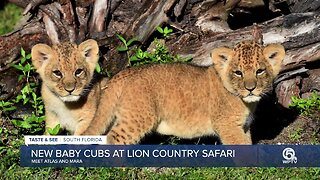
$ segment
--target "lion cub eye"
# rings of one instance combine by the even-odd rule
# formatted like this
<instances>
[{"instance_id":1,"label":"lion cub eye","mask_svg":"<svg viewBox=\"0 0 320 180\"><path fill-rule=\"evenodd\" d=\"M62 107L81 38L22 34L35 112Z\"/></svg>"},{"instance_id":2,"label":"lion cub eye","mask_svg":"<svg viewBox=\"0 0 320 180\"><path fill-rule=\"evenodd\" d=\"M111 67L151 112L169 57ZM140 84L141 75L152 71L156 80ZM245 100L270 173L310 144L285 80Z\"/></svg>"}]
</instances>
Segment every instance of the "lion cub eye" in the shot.
<instances>
[{"instance_id":1,"label":"lion cub eye","mask_svg":"<svg viewBox=\"0 0 320 180\"><path fill-rule=\"evenodd\" d=\"M242 77L242 72L238 70L233 73L238 77Z\"/></svg>"},{"instance_id":2,"label":"lion cub eye","mask_svg":"<svg viewBox=\"0 0 320 180\"><path fill-rule=\"evenodd\" d=\"M83 74L83 69L77 69L75 72L75 76L77 77L81 76L82 72Z\"/></svg>"},{"instance_id":3,"label":"lion cub eye","mask_svg":"<svg viewBox=\"0 0 320 180\"><path fill-rule=\"evenodd\" d=\"M256 71L256 75L258 75L258 76L263 74L265 71L264 69L259 69Z\"/></svg>"},{"instance_id":4,"label":"lion cub eye","mask_svg":"<svg viewBox=\"0 0 320 180\"><path fill-rule=\"evenodd\" d=\"M55 70L51 73L54 73L52 74L58 78L62 78L62 74L61 71L57 70Z\"/></svg>"}]
</instances>

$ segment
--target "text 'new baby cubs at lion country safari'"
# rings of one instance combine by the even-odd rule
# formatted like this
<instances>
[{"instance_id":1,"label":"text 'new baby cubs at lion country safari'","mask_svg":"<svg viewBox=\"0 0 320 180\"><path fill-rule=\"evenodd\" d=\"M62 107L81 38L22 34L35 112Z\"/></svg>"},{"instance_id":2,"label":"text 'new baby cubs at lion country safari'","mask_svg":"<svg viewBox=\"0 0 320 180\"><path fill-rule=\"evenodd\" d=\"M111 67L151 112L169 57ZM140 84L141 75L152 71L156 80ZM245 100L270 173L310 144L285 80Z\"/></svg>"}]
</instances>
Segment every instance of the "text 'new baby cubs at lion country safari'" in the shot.
<instances>
[{"instance_id":1,"label":"text 'new baby cubs at lion country safari'","mask_svg":"<svg viewBox=\"0 0 320 180\"><path fill-rule=\"evenodd\" d=\"M98 58L98 47L94 40L89 40L78 45L69 45L68 53L62 53L65 45L50 47L46 45L37 45L32 49L33 63L43 80L42 93L45 102L47 117L47 126L52 128L59 122L66 128L78 135L99 135L107 132L107 144L136 144L149 132L155 131L161 134L178 136L184 138L191 138L214 134L218 134L223 144L252 144L250 134L244 132L243 126L250 113L254 111L257 103L266 88L280 71L282 61L286 52L281 44L271 44L264 47L252 41L244 41L239 43L232 49L224 47L213 49L211 53L212 60L214 65L209 67L201 67L183 63L149 65L126 69L120 72L107 82L102 82L106 88L101 88L101 82L94 85L90 84L94 67Z\"/></svg>"}]
</instances>

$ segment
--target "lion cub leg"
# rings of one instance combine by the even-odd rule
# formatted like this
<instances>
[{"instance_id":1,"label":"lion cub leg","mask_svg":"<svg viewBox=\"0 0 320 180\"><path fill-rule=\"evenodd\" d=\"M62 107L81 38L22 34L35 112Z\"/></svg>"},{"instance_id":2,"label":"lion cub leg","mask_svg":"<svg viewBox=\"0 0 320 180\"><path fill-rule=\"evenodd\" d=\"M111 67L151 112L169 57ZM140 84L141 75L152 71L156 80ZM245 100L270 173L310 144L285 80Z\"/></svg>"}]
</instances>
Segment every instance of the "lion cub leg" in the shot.
<instances>
[{"instance_id":1,"label":"lion cub leg","mask_svg":"<svg viewBox=\"0 0 320 180\"><path fill-rule=\"evenodd\" d=\"M51 110L46 110L46 111L45 115L46 113L45 127L45 131L44 135L50 135L48 131L49 128L53 129L54 128L59 124L61 123L59 121L55 114L50 111Z\"/></svg>"},{"instance_id":2,"label":"lion cub leg","mask_svg":"<svg viewBox=\"0 0 320 180\"><path fill-rule=\"evenodd\" d=\"M222 142L222 144L227 145L239 145L246 144L251 145L252 143L250 132L245 133L245 132L242 125L233 124L229 124L227 127L219 128L218 129L218 133Z\"/></svg>"},{"instance_id":3,"label":"lion cub leg","mask_svg":"<svg viewBox=\"0 0 320 180\"><path fill-rule=\"evenodd\" d=\"M135 144L139 142L142 138L154 128L157 122L155 112L154 114L152 110L147 111L149 110L146 108L137 108L139 109L134 108L136 109L125 109L116 113L116 122L107 135L107 143L110 144Z\"/></svg>"},{"instance_id":4,"label":"lion cub leg","mask_svg":"<svg viewBox=\"0 0 320 180\"><path fill-rule=\"evenodd\" d=\"M91 122L91 120L92 118L88 120L83 120L80 122L79 123L77 126L77 127L73 135L78 136L83 134L89 126Z\"/></svg>"}]
</instances>

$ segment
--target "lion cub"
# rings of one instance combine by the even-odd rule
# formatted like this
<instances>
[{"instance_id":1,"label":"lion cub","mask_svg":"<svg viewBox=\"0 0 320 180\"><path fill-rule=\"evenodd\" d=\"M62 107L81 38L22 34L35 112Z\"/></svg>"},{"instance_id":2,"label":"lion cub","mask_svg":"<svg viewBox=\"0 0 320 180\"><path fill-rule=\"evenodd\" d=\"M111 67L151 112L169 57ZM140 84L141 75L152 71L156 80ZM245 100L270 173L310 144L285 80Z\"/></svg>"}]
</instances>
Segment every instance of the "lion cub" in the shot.
<instances>
[{"instance_id":1,"label":"lion cub","mask_svg":"<svg viewBox=\"0 0 320 180\"><path fill-rule=\"evenodd\" d=\"M47 129L49 128L53 128L58 124L75 135L80 135L89 125L94 116L100 97L100 83L91 83L95 67L99 58L99 48L95 40L88 40L78 45L67 42L51 47L45 44L38 44L33 47L31 52L32 56L32 62L43 82L41 90L46 112L46 134L48 134Z\"/></svg>"},{"instance_id":2,"label":"lion cub","mask_svg":"<svg viewBox=\"0 0 320 180\"><path fill-rule=\"evenodd\" d=\"M252 144L249 133L244 133L243 126L250 113L254 111L264 89L271 84L275 76L279 73L282 61L285 55L285 51L282 45L272 44L264 47L252 41L245 41L238 44L232 49L222 47L213 50L211 54L214 66L206 67L200 67L187 64L162 64L146 66L124 70L115 76L108 82L108 86L101 95L101 100L94 118L88 128L83 134L88 135L102 134L107 130L107 143L112 144L131 144L138 143L143 136L152 131L167 135L173 135L184 138L191 138L218 133L223 144Z\"/></svg>"}]
</instances>

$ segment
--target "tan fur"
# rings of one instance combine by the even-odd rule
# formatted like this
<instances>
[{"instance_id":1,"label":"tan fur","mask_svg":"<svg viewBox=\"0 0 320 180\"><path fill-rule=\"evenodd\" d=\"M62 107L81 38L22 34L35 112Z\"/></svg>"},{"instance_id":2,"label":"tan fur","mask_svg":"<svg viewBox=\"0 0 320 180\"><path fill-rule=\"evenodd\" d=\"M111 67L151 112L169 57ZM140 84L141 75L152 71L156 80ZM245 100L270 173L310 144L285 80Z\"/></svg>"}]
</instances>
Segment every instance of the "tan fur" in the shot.
<instances>
[{"instance_id":1,"label":"tan fur","mask_svg":"<svg viewBox=\"0 0 320 180\"><path fill-rule=\"evenodd\" d=\"M244 132L243 126L250 113L254 110L262 92L279 72L282 61L285 55L283 46L274 44L263 47L253 41L245 41L236 45L234 49L224 48L217 48L212 51L212 59L215 65L210 67L201 67L185 64L152 65L124 70L115 76L108 82L108 86L101 95L101 100L93 121L83 135L95 135L107 132L107 142L111 144L131 144L138 143L147 133L154 131L168 135L173 135L185 138L192 138L217 133L220 137L223 144L251 144L250 135Z\"/></svg>"},{"instance_id":2,"label":"tan fur","mask_svg":"<svg viewBox=\"0 0 320 180\"><path fill-rule=\"evenodd\" d=\"M100 83L90 84L96 64L99 58L98 53L99 50L96 41L92 40L88 40L78 45L67 42L50 47L50 46L43 44L37 44L32 49L32 61L43 82L41 90L46 112L46 134L48 134L47 129L49 128L53 128L58 124L60 124L62 128L66 128L70 132L75 135L80 135L88 126L93 118L100 99Z\"/></svg>"}]
</instances>

